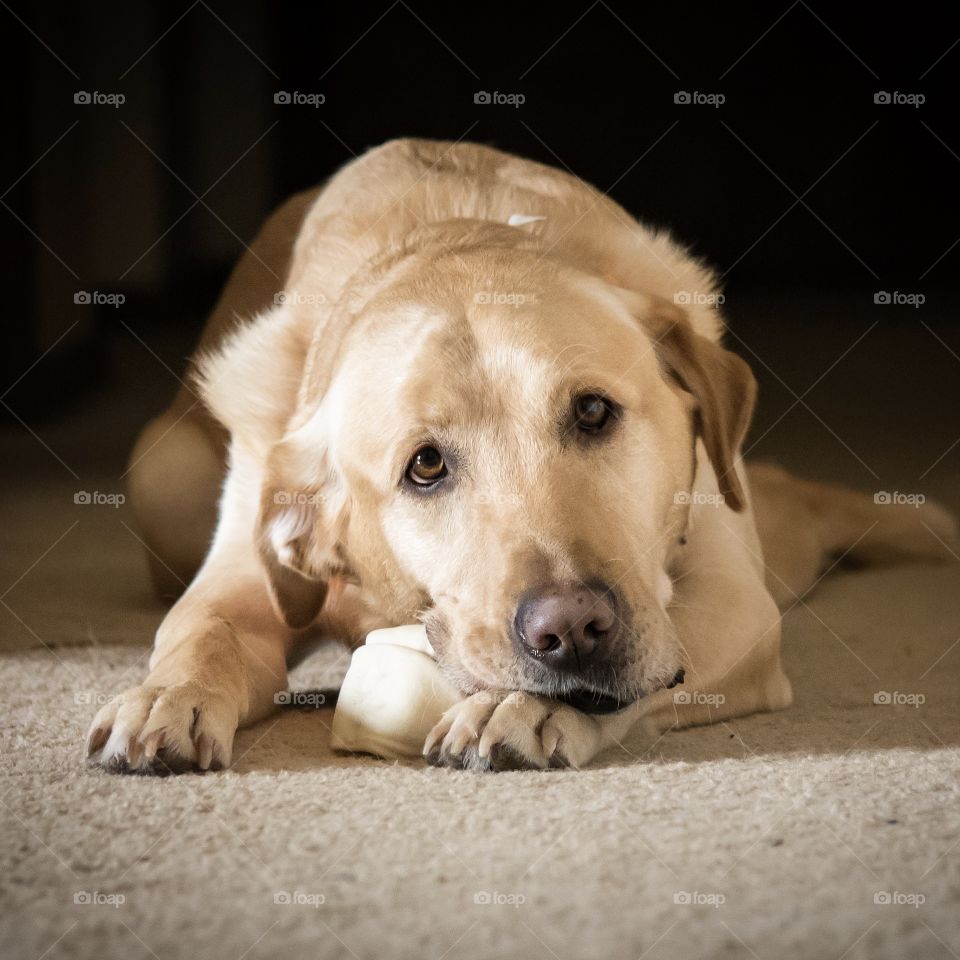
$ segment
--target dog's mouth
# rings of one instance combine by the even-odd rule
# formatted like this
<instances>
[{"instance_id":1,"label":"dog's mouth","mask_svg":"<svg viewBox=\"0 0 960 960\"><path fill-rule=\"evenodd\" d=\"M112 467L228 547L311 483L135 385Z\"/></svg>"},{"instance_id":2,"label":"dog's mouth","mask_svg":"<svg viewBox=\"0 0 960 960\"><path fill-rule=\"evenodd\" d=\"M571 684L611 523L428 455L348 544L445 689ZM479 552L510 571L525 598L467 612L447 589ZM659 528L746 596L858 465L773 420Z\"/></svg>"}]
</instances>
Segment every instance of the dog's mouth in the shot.
<instances>
[{"instance_id":1,"label":"dog's mouth","mask_svg":"<svg viewBox=\"0 0 960 960\"><path fill-rule=\"evenodd\" d=\"M641 693L632 697L624 697L586 688L578 688L559 695L557 699L587 714L608 714L623 710L645 695ZM685 671L681 667L672 679L663 685L663 689L671 689L676 686L683 683Z\"/></svg>"},{"instance_id":2,"label":"dog's mouth","mask_svg":"<svg viewBox=\"0 0 960 960\"><path fill-rule=\"evenodd\" d=\"M634 699L622 699L618 697L586 689L579 689L561 695L558 699L582 712L590 714L608 714L624 709L633 703Z\"/></svg>"}]
</instances>

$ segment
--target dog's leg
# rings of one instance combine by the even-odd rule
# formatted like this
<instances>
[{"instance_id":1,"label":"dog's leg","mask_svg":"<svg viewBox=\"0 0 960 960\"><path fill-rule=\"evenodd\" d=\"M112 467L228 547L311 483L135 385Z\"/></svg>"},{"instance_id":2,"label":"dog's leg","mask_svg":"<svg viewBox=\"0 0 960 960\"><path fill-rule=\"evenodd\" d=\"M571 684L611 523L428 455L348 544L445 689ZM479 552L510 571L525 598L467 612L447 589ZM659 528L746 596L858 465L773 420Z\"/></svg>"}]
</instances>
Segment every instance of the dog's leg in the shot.
<instances>
[{"instance_id":1,"label":"dog's leg","mask_svg":"<svg viewBox=\"0 0 960 960\"><path fill-rule=\"evenodd\" d=\"M894 562L912 559L949 560L959 552L955 519L935 503L899 504L836 486L800 480L777 467L763 464L749 466L752 509L738 515L724 508L696 507L690 540L670 614L691 664L682 687L655 693L625 712L601 720L602 746L618 742L638 719L655 735L671 727L715 722L731 717L788 706L792 700L791 688L780 664L780 611L792 605L811 587L833 559L842 554L862 563Z\"/></svg>"},{"instance_id":2,"label":"dog's leg","mask_svg":"<svg viewBox=\"0 0 960 960\"><path fill-rule=\"evenodd\" d=\"M274 710L274 694L287 688L285 653L296 636L274 613L254 546L253 533L260 487L260 471L235 452L221 507L221 518L211 553L192 585L169 612L158 632L145 682L122 693L102 709L93 722L87 742L88 756L110 770L162 773L195 765L201 769L230 765L234 733L239 725L255 722Z\"/></svg>"},{"instance_id":3,"label":"dog's leg","mask_svg":"<svg viewBox=\"0 0 960 960\"><path fill-rule=\"evenodd\" d=\"M129 487L132 507L147 550L147 559L156 591L161 597L172 598L181 595L200 568L210 546L217 520L217 507L225 471L225 434L196 399L186 394L176 400L170 410L148 423L141 433L131 455L129 469Z\"/></svg>"},{"instance_id":4,"label":"dog's leg","mask_svg":"<svg viewBox=\"0 0 960 960\"><path fill-rule=\"evenodd\" d=\"M925 501L893 502L893 494L864 494L836 485L802 480L771 464L759 463L748 467L758 531L762 544L768 587L781 609L785 609L811 589L826 568L839 556L860 563L888 563L915 560L948 561L960 554L956 519L936 503Z\"/></svg>"},{"instance_id":5,"label":"dog's leg","mask_svg":"<svg viewBox=\"0 0 960 960\"><path fill-rule=\"evenodd\" d=\"M750 507L738 514L722 504L701 503L694 508L686 547L682 547L675 590L669 613L687 662L683 684L651 695L636 703L634 721L642 719L649 731L658 733L669 728L709 723L754 712L781 709L792 704L792 691L780 660L781 621L778 609L765 583L763 558ZM605 728L604 745L624 735L629 727L630 710Z\"/></svg>"},{"instance_id":6,"label":"dog's leg","mask_svg":"<svg viewBox=\"0 0 960 960\"><path fill-rule=\"evenodd\" d=\"M146 425L136 442L129 465L131 503L148 552L148 561L157 592L164 597L179 596L199 569L208 550L217 520L217 504L226 469L227 433L200 400L198 387L189 383L190 370L169 409ZM202 333L197 355L213 353L238 326L238 320L250 319L275 305L275 295L283 288L295 240L306 212L320 193L317 189L294 195L272 213L236 265Z\"/></svg>"}]
</instances>

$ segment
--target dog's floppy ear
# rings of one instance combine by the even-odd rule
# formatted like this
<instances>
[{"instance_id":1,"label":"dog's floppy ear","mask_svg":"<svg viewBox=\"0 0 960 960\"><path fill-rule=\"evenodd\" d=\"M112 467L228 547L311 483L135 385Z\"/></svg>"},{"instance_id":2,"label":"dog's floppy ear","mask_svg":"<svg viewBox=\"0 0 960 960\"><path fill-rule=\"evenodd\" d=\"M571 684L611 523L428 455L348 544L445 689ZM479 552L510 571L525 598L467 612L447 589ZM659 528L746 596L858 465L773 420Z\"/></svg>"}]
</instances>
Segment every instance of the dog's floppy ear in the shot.
<instances>
[{"instance_id":1,"label":"dog's floppy ear","mask_svg":"<svg viewBox=\"0 0 960 960\"><path fill-rule=\"evenodd\" d=\"M628 295L638 317L650 336L663 367L695 401L696 428L713 466L724 502L737 512L746 507L746 496L735 468L736 457L751 420L756 397L756 382L748 365L742 358L695 331L683 309L659 297Z\"/></svg>"},{"instance_id":2,"label":"dog's floppy ear","mask_svg":"<svg viewBox=\"0 0 960 960\"><path fill-rule=\"evenodd\" d=\"M332 478L317 483L316 463L310 472L314 478L305 482L291 468L294 460L286 440L278 444L271 457L269 478L263 487L256 536L257 551L263 566L275 612L291 628L307 627L318 615L325 601L330 577L344 572L337 548L342 520L342 503Z\"/></svg>"}]
</instances>

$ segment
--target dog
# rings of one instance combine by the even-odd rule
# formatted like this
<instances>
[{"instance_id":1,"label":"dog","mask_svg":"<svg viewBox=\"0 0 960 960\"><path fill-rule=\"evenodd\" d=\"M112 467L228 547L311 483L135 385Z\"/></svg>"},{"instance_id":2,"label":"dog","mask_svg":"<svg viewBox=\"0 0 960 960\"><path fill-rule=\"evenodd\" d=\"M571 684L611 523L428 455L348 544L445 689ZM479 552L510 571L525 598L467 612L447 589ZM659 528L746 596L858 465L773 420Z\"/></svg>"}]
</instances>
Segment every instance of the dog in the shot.
<instances>
[{"instance_id":1,"label":"dog","mask_svg":"<svg viewBox=\"0 0 960 960\"><path fill-rule=\"evenodd\" d=\"M159 628L146 679L102 708L88 733L87 756L108 770L146 772L229 767L235 731L270 714L292 663L321 638L358 646L370 630L422 620L443 671L465 695L428 736L424 756L437 765L478 770L584 765L642 720L659 730L787 707L793 695L780 658L780 611L812 587L832 556L879 560L946 557L957 526L940 507L877 506L868 495L795 479L772 465L745 466L741 453L757 390L747 363L724 347L717 278L668 235L642 225L603 194L570 174L483 146L407 139L381 145L346 166L323 187L295 196L274 213L236 267L200 340L190 377L166 412L146 426L131 455L131 498L158 590L180 596Z\"/></svg>"}]
</instances>

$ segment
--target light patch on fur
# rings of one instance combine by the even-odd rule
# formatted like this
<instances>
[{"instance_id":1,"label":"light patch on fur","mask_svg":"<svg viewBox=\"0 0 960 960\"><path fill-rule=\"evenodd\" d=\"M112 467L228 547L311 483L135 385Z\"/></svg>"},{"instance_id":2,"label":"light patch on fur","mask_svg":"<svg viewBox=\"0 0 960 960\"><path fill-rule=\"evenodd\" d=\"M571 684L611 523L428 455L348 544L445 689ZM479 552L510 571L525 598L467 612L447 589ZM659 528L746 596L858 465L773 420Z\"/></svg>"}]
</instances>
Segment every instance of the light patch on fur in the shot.
<instances>
[{"instance_id":1,"label":"light patch on fur","mask_svg":"<svg viewBox=\"0 0 960 960\"><path fill-rule=\"evenodd\" d=\"M289 507L277 515L271 523L269 534L270 542L280 563L292 567L296 567L298 563L298 550L296 546L297 541L310 531L311 519L309 512L302 506L298 505Z\"/></svg>"},{"instance_id":2,"label":"light patch on fur","mask_svg":"<svg viewBox=\"0 0 960 960\"><path fill-rule=\"evenodd\" d=\"M662 609L666 609L672 600L674 592L674 585L672 580L665 570L661 569L657 572L656 594L659 603Z\"/></svg>"}]
</instances>

